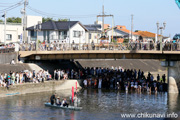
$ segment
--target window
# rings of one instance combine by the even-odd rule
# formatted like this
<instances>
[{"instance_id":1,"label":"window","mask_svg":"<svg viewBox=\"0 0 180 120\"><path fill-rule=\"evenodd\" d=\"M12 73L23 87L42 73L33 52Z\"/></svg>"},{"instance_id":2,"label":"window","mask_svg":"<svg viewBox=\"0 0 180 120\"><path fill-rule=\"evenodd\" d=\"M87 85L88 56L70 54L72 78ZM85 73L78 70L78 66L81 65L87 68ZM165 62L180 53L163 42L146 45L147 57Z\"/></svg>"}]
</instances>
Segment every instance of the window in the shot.
<instances>
[{"instance_id":1,"label":"window","mask_svg":"<svg viewBox=\"0 0 180 120\"><path fill-rule=\"evenodd\" d=\"M94 39L97 39L97 35L94 35Z\"/></svg>"},{"instance_id":2,"label":"window","mask_svg":"<svg viewBox=\"0 0 180 120\"><path fill-rule=\"evenodd\" d=\"M6 39L8 40L12 40L12 35L10 34L6 34Z\"/></svg>"},{"instance_id":3,"label":"window","mask_svg":"<svg viewBox=\"0 0 180 120\"><path fill-rule=\"evenodd\" d=\"M31 31L31 37L36 37L37 35L37 31L36 33L33 29L33 31Z\"/></svg>"},{"instance_id":4,"label":"window","mask_svg":"<svg viewBox=\"0 0 180 120\"><path fill-rule=\"evenodd\" d=\"M21 35L18 35L18 39L21 39Z\"/></svg>"},{"instance_id":5,"label":"window","mask_svg":"<svg viewBox=\"0 0 180 120\"><path fill-rule=\"evenodd\" d=\"M44 42L46 39L46 35L47 37L46 31L43 31Z\"/></svg>"},{"instance_id":6,"label":"window","mask_svg":"<svg viewBox=\"0 0 180 120\"><path fill-rule=\"evenodd\" d=\"M59 31L59 38L58 36L59 40L63 40L66 39L67 35L67 31Z\"/></svg>"},{"instance_id":7,"label":"window","mask_svg":"<svg viewBox=\"0 0 180 120\"><path fill-rule=\"evenodd\" d=\"M91 39L91 33L89 33L89 39Z\"/></svg>"},{"instance_id":8,"label":"window","mask_svg":"<svg viewBox=\"0 0 180 120\"><path fill-rule=\"evenodd\" d=\"M80 37L80 31L73 31L74 33L74 37Z\"/></svg>"}]
</instances>

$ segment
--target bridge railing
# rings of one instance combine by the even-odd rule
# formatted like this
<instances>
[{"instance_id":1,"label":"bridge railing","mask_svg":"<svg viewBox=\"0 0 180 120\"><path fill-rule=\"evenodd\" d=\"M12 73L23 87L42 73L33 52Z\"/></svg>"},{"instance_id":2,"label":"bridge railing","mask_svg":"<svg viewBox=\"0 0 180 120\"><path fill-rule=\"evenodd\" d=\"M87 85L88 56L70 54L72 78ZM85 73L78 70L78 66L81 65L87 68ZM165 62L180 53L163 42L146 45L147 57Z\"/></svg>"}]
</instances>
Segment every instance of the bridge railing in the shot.
<instances>
[{"instance_id":1,"label":"bridge railing","mask_svg":"<svg viewBox=\"0 0 180 120\"><path fill-rule=\"evenodd\" d=\"M8 53L15 52L15 48L0 48L0 53Z\"/></svg>"},{"instance_id":2,"label":"bridge railing","mask_svg":"<svg viewBox=\"0 0 180 120\"><path fill-rule=\"evenodd\" d=\"M160 44L148 43L118 43L102 44L103 43L98 44L94 43L95 44L85 44L87 43L81 44L70 44L66 43L62 44L38 44L38 48L36 50L36 45L35 43L33 44L24 44L20 45L20 51L37 51L35 50L42 51L61 51L78 50L123 50L128 50L135 51L142 50L147 51L151 50L158 51L160 50ZM180 43L163 43L162 46L163 51L180 51Z\"/></svg>"}]
</instances>

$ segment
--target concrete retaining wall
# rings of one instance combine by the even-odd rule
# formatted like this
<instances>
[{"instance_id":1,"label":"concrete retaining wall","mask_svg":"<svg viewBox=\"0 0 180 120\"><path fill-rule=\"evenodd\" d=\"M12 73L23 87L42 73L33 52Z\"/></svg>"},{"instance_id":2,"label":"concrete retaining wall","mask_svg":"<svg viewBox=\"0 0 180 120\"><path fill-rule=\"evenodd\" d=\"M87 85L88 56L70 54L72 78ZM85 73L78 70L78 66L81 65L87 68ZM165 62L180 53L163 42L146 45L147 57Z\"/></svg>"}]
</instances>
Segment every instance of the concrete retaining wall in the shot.
<instances>
[{"instance_id":1,"label":"concrete retaining wall","mask_svg":"<svg viewBox=\"0 0 180 120\"><path fill-rule=\"evenodd\" d=\"M5 97L9 96L25 94L30 93L45 92L50 91L67 90L67 89L71 90L73 85L75 88L75 84L77 81L77 85L78 89L81 88L80 83L81 85L81 80L64 80L60 81L47 81L43 83L28 83L22 84L11 86L10 87L8 91L7 88L2 88L1 86L0 91L1 91L0 93L0 97Z\"/></svg>"},{"instance_id":2,"label":"concrete retaining wall","mask_svg":"<svg viewBox=\"0 0 180 120\"><path fill-rule=\"evenodd\" d=\"M13 60L11 59L14 59L16 63L17 57L17 53L13 52L15 53L1 53L0 56L0 64L4 64L9 63Z\"/></svg>"}]
</instances>

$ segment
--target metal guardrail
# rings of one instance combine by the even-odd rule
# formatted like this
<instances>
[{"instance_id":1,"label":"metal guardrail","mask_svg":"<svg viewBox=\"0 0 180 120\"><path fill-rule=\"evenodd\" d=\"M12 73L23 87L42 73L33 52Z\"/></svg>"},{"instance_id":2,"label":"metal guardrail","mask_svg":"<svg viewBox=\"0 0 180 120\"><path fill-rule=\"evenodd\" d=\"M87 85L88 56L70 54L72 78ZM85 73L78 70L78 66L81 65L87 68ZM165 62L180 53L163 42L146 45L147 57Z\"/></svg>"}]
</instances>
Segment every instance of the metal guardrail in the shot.
<instances>
[{"instance_id":1,"label":"metal guardrail","mask_svg":"<svg viewBox=\"0 0 180 120\"><path fill-rule=\"evenodd\" d=\"M26 44L20 45L20 51L37 51L35 50L42 51L61 51L78 50L123 50L132 50L136 51L141 50L142 52L142 50L146 51L151 50L160 51L160 44L146 43L133 43L123 44L125 43L117 44L112 44L114 43L106 44L84 44L70 44L66 43L62 44L40 44L38 45L38 49L36 49L36 45L35 43L33 44ZM162 47L163 49L163 51L180 51L180 43L163 43Z\"/></svg>"},{"instance_id":2,"label":"metal guardrail","mask_svg":"<svg viewBox=\"0 0 180 120\"><path fill-rule=\"evenodd\" d=\"M0 48L0 53L8 53L15 52L15 48Z\"/></svg>"}]
</instances>

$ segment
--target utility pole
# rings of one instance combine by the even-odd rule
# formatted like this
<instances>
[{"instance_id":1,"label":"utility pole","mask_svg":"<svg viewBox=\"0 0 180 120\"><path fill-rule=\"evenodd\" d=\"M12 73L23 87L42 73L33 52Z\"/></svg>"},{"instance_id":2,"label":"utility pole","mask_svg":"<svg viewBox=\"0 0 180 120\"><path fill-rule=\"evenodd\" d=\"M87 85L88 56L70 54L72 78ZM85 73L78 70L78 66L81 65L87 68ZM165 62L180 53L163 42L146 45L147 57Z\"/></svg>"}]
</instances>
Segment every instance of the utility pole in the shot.
<instances>
[{"instance_id":1,"label":"utility pole","mask_svg":"<svg viewBox=\"0 0 180 120\"><path fill-rule=\"evenodd\" d=\"M134 15L132 13L131 18L131 40L133 40L133 17Z\"/></svg>"},{"instance_id":2,"label":"utility pole","mask_svg":"<svg viewBox=\"0 0 180 120\"><path fill-rule=\"evenodd\" d=\"M27 26L26 13L26 7L28 4L28 0L26 0L24 1L24 5L23 18L24 16L23 23L23 40L26 44L27 42L27 35L26 30Z\"/></svg>"},{"instance_id":3,"label":"utility pole","mask_svg":"<svg viewBox=\"0 0 180 120\"><path fill-rule=\"evenodd\" d=\"M102 29L103 35L104 33L104 14L105 16L104 11L104 6L103 4L102 11L102 17L103 15L102 20L102 27L103 25Z\"/></svg>"},{"instance_id":4,"label":"utility pole","mask_svg":"<svg viewBox=\"0 0 180 120\"><path fill-rule=\"evenodd\" d=\"M4 23L4 43L6 46L6 10L4 14L4 20L5 18Z\"/></svg>"},{"instance_id":5,"label":"utility pole","mask_svg":"<svg viewBox=\"0 0 180 120\"><path fill-rule=\"evenodd\" d=\"M103 4L102 11L102 15L97 15L97 19L98 21L98 17L102 17L102 36L106 35L103 33L105 33L104 28L104 18L107 17L113 17L113 15L109 14L111 15L105 15L104 10L104 6Z\"/></svg>"}]
</instances>

